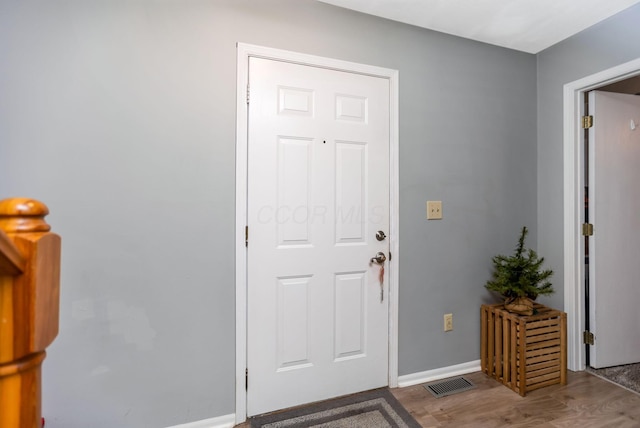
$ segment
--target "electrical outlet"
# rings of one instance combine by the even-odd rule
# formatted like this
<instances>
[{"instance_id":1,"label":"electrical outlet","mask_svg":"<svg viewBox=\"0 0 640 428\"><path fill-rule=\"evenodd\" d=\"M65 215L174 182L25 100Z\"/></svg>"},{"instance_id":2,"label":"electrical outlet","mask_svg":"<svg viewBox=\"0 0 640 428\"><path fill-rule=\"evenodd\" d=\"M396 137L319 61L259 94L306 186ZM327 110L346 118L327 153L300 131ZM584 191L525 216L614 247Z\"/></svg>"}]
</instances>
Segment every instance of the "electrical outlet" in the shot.
<instances>
[{"instance_id":1,"label":"electrical outlet","mask_svg":"<svg viewBox=\"0 0 640 428\"><path fill-rule=\"evenodd\" d=\"M445 314L444 317L444 331L452 331L453 329L453 314Z\"/></svg>"},{"instance_id":2,"label":"electrical outlet","mask_svg":"<svg viewBox=\"0 0 640 428\"><path fill-rule=\"evenodd\" d=\"M430 220L442 219L442 202L440 201L427 201L427 219Z\"/></svg>"}]
</instances>

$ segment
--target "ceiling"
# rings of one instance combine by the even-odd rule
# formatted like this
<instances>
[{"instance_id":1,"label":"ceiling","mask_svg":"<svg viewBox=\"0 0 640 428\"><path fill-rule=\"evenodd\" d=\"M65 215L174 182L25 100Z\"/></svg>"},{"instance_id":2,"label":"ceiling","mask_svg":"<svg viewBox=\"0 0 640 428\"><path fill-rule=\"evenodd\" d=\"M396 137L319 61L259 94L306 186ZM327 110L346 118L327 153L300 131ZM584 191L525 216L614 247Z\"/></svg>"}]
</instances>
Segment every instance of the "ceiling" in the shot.
<instances>
[{"instance_id":1,"label":"ceiling","mask_svg":"<svg viewBox=\"0 0 640 428\"><path fill-rule=\"evenodd\" d=\"M639 2L640 0L318 0L323 2L373 15L462 37L534 54L571 36Z\"/></svg>"}]
</instances>

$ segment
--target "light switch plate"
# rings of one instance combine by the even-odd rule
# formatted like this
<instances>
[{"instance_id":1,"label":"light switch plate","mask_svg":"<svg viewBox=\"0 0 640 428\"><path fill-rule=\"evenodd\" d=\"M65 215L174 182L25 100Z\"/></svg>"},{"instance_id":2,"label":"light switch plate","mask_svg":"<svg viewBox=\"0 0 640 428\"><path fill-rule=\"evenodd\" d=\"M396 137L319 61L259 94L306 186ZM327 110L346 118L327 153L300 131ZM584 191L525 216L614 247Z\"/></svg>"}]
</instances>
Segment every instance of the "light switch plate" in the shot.
<instances>
[{"instance_id":1,"label":"light switch plate","mask_svg":"<svg viewBox=\"0 0 640 428\"><path fill-rule=\"evenodd\" d=\"M451 313L444 315L444 330L445 332L454 330L453 329L453 314Z\"/></svg>"},{"instance_id":2,"label":"light switch plate","mask_svg":"<svg viewBox=\"0 0 640 428\"><path fill-rule=\"evenodd\" d=\"M442 202L440 201L427 201L426 206L427 204L427 219L429 220L442 219Z\"/></svg>"}]
</instances>

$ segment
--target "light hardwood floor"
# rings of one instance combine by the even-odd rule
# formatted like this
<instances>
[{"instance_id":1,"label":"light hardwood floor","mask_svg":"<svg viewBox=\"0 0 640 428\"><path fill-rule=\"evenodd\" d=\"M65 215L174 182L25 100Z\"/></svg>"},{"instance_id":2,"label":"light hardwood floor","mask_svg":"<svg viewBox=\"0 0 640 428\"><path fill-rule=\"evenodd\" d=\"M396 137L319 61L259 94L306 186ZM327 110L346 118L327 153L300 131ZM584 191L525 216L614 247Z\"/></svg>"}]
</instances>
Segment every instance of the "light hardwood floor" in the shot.
<instances>
[{"instance_id":1,"label":"light hardwood floor","mask_svg":"<svg viewBox=\"0 0 640 428\"><path fill-rule=\"evenodd\" d=\"M464 376L476 385L476 389L437 399L421 385L391 389L393 394L424 428L438 427L461 428L535 427L540 428L600 428L605 427L625 428L640 427L640 395L613 384L586 372L568 372L568 382L566 386L554 385L530 392L524 397L478 371ZM250 427L247 422L236 427L239 428Z\"/></svg>"},{"instance_id":2,"label":"light hardwood floor","mask_svg":"<svg viewBox=\"0 0 640 428\"><path fill-rule=\"evenodd\" d=\"M640 395L636 394L586 372L568 372L568 382L566 386L554 385L530 392L524 397L482 373L464 375L478 387L472 390L437 399L421 385L392 389L393 394L423 427L471 427L475 428L492 427L546 427L550 428L571 427L589 428L612 427L640 427Z\"/></svg>"}]
</instances>

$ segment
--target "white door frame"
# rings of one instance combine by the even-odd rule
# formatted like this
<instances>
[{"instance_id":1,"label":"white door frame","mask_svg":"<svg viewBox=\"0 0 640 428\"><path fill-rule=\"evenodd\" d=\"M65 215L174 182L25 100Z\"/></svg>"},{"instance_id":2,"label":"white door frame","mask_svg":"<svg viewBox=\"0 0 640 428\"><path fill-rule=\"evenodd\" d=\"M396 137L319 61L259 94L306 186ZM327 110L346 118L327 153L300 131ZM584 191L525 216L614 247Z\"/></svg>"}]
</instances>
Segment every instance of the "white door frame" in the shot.
<instances>
[{"instance_id":1,"label":"white door frame","mask_svg":"<svg viewBox=\"0 0 640 428\"><path fill-rule=\"evenodd\" d=\"M581 224L584 218L584 209L583 190L584 186L583 169L582 131L578 118L584 114L584 93L610 83L626 79L640 74L640 58L633 60L564 85L563 100L563 118L564 136L563 140L564 238L564 309L567 314L568 369L575 371L585 370L585 351L581 336L584 329L585 310L584 279L584 257L582 245Z\"/></svg>"},{"instance_id":2,"label":"white door frame","mask_svg":"<svg viewBox=\"0 0 640 428\"><path fill-rule=\"evenodd\" d=\"M249 57L257 57L362 74L389 79L390 86L390 247L391 259L389 263L389 387L396 387L398 380L398 339L399 227L399 74L397 70L383 68L305 54L242 43L237 44L237 108L236 127L236 244L235 248L236 272L236 424L245 421L247 410L246 405L245 372L247 365L247 253L245 243L245 227L247 223L247 191L248 121L247 94Z\"/></svg>"}]
</instances>

